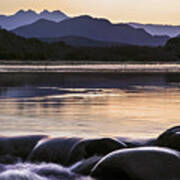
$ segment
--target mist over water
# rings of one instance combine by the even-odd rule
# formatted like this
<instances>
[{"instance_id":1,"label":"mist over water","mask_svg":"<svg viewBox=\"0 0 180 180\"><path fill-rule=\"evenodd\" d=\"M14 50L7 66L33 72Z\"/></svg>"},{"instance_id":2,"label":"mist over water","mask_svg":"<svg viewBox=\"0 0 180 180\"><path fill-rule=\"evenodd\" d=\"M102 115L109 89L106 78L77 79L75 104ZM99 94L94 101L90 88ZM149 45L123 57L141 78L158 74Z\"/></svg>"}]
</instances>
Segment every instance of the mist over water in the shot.
<instances>
[{"instance_id":1,"label":"mist over water","mask_svg":"<svg viewBox=\"0 0 180 180\"><path fill-rule=\"evenodd\" d=\"M156 137L162 131L179 123L180 111L180 101L179 74L147 73L142 74L138 73L134 74L130 73L125 74L117 73L1 73L0 78L0 100L1 128L0 126L1 135L9 135L42 134L46 134L54 136L61 136L100 137L112 137L119 136L135 138L141 138Z\"/></svg>"}]
</instances>

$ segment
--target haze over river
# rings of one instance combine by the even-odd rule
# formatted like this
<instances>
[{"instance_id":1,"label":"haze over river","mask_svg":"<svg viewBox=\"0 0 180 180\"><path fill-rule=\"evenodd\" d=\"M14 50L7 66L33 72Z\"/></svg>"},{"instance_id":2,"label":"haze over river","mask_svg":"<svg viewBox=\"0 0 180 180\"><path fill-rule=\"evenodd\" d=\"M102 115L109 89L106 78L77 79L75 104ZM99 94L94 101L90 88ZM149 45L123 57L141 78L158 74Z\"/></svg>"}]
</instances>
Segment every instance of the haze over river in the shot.
<instances>
[{"instance_id":1,"label":"haze over river","mask_svg":"<svg viewBox=\"0 0 180 180\"><path fill-rule=\"evenodd\" d=\"M0 129L1 135L7 135L44 134L55 136L65 136L96 137L113 137L117 136L121 137L144 138L155 137L168 128L180 124L180 74L176 73L105 73L91 72L87 73L83 72L61 72L57 73L53 72L45 73L47 72L31 73L6 72L0 74Z\"/></svg>"}]
</instances>

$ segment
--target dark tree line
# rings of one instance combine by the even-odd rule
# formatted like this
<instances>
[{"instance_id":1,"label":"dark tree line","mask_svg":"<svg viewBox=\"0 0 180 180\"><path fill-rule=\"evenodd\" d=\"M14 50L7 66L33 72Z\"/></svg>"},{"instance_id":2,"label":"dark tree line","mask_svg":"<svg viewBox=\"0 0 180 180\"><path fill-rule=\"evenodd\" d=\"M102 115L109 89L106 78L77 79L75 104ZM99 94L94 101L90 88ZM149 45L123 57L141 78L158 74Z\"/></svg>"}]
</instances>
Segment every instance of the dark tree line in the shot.
<instances>
[{"instance_id":1,"label":"dark tree line","mask_svg":"<svg viewBox=\"0 0 180 180\"><path fill-rule=\"evenodd\" d=\"M91 61L95 60L102 61L138 61L145 62L154 61L152 62L159 61L157 62L164 61L180 61L180 38L174 38L169 40L164 47L151 47L129 46L123 46L101 47L74 47L67 45L63 42L49 43L43 42L37 39L27 39L23 38L5 30L0 30L0 59L7 60L68 60L86 60Z\"/></svg>"}]
</instances>

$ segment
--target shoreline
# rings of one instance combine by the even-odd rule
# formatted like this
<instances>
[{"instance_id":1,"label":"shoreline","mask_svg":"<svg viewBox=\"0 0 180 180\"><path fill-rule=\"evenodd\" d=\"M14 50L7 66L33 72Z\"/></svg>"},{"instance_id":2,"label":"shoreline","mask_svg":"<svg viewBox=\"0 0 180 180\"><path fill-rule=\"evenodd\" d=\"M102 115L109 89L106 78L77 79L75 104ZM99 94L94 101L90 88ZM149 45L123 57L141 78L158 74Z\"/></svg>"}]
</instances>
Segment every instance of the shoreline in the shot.
<instances>
[{"instance_id":1,"label":"shoreline","mask_svg":"<svg viewBox=\"0 0 180 180\"><path fill-rule=\"evenodd\" d=\"M95 63L97 64L58 64L56 65L52 64L48 65L42 64L28 64L0 64L0 73L13 72L21 73L22 72L40 72L45 73L49 72L64 73L81 73L79 72L85 73L85 72L89 73L93 72L106 73L180 73L180 64L175 63L169 64L171 63L163 64L158 64L160 63L154 64L133 64L129 63L123 64L124 63L118 64L106 64L100 63L102 64Z\"/></svg>"}]
</instances>

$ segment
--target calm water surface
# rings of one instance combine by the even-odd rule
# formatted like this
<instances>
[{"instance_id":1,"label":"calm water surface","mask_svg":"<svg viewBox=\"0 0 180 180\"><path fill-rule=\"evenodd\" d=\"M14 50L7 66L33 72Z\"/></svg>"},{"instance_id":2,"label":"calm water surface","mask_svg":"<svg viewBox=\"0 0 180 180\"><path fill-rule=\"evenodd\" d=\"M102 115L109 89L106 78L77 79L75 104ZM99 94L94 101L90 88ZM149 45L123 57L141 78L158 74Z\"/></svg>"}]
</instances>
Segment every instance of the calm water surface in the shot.
<instances>
[{"instance_id":1,"label":"calm water surface","mask_svg":"<svg viewBox=\"0 0 180 180\"><path fill-rule=\"evenodd\" d=\"M36 134L48 134L54 136L71 136L92 137L115 136L120 136L136 138L144 138L155 137L164 130L172 126L180 124L180 88L179 84L180 78L180 74L173 74L152 73L141 74L95 73L0 73L0 129L1 135L13 135Z\"/></svg>"}]
</instances>

